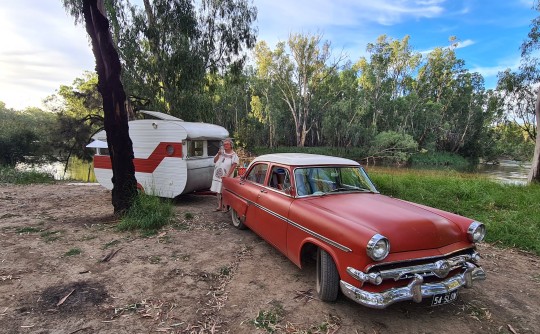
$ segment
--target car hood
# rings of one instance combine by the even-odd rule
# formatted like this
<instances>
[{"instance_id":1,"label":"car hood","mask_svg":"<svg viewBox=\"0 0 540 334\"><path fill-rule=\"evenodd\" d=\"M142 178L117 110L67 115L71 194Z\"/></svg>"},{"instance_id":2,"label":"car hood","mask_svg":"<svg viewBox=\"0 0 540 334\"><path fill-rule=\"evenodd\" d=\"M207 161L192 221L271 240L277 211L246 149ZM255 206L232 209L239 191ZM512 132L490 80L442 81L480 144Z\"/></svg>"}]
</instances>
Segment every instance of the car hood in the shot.
<instances>
[{"instance_id":1,"label":"car hood","mask_svg":"<svg viewBox=\"0 0 540 334\"><path fill-rule=\"evenodd\" d=\"M398 252L439 248L464 240L464 235L459 226L446 217L431 211L426 207L421 207L412 203L378 194L366 193L354 193L352 194L334 194L308 199L307 204L314 207L318 210L323 210L344 219L347 224L360 225L388 238L391 246L391 252Z\"/></svg>"}]
</instances>

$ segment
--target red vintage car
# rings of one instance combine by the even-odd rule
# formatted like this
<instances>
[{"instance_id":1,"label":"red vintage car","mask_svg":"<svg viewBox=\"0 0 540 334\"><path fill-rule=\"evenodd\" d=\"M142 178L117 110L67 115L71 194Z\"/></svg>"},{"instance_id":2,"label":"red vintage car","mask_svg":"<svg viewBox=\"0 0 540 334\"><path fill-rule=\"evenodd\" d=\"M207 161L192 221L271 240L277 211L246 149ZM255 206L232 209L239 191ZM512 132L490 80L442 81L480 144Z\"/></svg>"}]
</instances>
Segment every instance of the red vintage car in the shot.
<instances>
[{"instance_id":1,"label":"red vintage car","mask_svg":"<svg viewBox=\"0 0 540 334\"><path fill-rule=\"evenodd\" d=\"M408 300L419 302L429 297L433 306L456 300L460 288L473 286L473 281L485 279L485 272L477 263L480 258L474 243L482 241L485 235L485 227L482 223L448 212L382 195L377 190L360 164L348 159L320 155L288 153L263 155L253 160L243 176L223 179L223 203L230 209L233 226L239 229L249 228L279 250L300 268L311 259L316 258L316 291L322 301L335 301L340 290L346 296L363 305L374 308L384 308L396 302Z\"/></svg>"}]
</instances>

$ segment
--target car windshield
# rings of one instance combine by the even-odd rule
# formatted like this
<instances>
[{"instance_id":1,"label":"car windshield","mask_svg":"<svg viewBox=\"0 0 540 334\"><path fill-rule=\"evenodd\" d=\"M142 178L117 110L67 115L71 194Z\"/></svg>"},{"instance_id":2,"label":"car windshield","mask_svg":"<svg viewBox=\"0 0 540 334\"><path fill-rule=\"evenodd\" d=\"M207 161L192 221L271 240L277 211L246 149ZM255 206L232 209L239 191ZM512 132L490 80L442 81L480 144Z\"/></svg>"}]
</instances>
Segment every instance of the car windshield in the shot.
<instances>
[{"instance_id":1,"label":"car windshield","mask_svg":"<svg viewBox=\"0 0 540 334\"><path fill-rule=\"evenodd\" d=\"M327 167L315 167L297 168L294 173L295 179L296 191L298 196L321 195L344 192L378 192L373 184L365 172L361 167L341 166L331 166Z\"/></svg>"}]
</instances>

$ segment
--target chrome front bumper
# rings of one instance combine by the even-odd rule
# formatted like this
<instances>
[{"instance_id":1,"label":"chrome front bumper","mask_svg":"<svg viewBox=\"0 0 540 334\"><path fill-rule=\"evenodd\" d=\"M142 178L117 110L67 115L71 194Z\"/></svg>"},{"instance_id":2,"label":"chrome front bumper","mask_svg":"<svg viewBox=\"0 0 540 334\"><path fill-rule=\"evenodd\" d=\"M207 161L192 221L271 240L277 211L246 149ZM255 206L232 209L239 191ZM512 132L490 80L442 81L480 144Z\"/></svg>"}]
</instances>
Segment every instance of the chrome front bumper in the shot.
<instances>
[{"instance_id":1,"label":"chrome front bumper","mask_svg":"<svg viewBox=\"0 0 540 334\"><path fill-rule=\"evenodd\" d=\"M415 266L389 270L375 274L365 274L352 268L348 268L349 274L360 281L369 281L377 285L381 283L382 279L374 279L374 276L387 278L392 276L395 281L399 279L410 279L408 285L401 287L389 289L378 293L365 291L350 284L342 280L340 282L341 291L349 298L360 304L368 307L382 309L396 302L411 300L417 302L421 302L423 298L454 291L462 287L468 288L472 287L472 282L478 280L484 280L486 276L483 269L470 262L465 260L471 260L460 257L442 261L444 262L454 264L450 267L462 267L463 271L455 275L438 282L428 283L424 283L424 276L443 276L439 273L435 273L432 271L420 270L420 269L432 268L440 264L433 264L421 266Z\"/></svg>"}]
</instances>

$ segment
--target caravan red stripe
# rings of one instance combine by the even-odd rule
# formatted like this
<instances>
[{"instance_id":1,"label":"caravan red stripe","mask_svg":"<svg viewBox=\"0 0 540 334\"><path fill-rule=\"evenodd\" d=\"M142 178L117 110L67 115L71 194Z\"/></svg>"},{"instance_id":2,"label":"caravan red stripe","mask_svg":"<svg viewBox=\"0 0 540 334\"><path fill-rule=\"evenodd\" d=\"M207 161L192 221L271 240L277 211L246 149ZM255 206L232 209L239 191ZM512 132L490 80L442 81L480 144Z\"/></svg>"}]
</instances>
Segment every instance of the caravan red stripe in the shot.
<instances>
[{"instance_id":1,"label":"caravan red stripe","mask_svg":"<svg viewBox=\"0 0 540 334\"><path fill-rule=\"evenodd\" d=\"M136 172L151 173L159 166L163 159L167 157L182 158L182 143L161 142L147 159L135 158L133 160ZM94 168L108 169L112 169L111 161L109 156L94 155ZM167 147L172 145L173 149L173 153L168 155L167 151Z\"/></svg>"}]
</instances>

